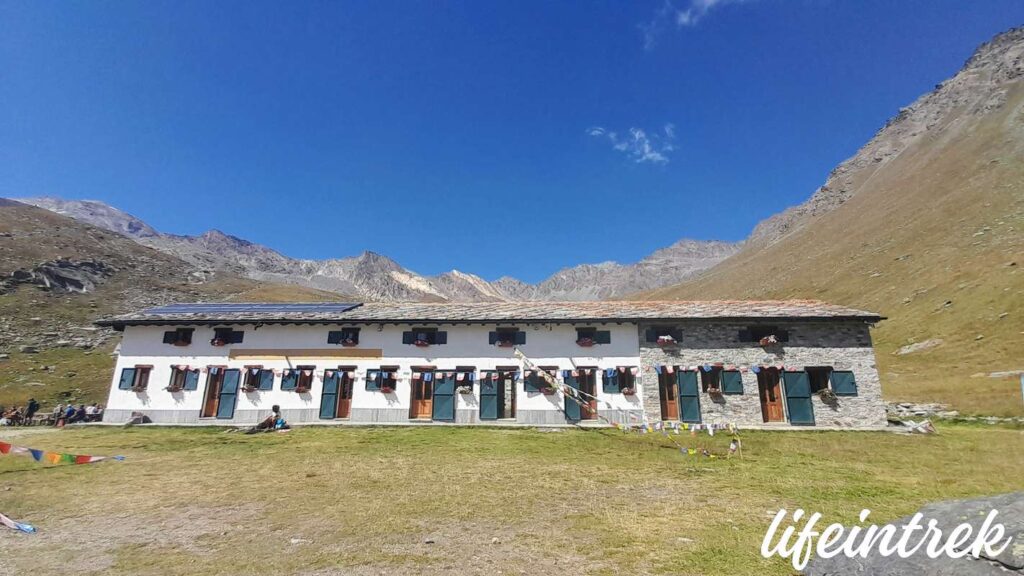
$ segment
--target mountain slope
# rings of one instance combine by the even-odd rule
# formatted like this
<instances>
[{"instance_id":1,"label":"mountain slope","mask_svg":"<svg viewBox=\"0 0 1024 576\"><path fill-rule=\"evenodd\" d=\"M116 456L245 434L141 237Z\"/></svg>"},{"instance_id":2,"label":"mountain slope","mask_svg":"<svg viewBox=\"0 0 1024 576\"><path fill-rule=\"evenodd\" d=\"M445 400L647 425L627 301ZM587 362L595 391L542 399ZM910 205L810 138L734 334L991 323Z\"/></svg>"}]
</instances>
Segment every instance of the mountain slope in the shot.
<instances>
[{"instance_id":1,"label":"mountain slope","mask_svg":"<svg viewBox=\"0 0 1024 576\"><path fill-rule=\"evenodd\" d=\"M835 170L808 202L761 223L741 251L687 283L647 294L651 299L715 297L722 298L811 297L878 311L889 317L874 333L885 394L892 400L942 401L966 411L1008 415L1022 413L1019 383L1013 378L990 378L989 373L1024 370L1024 161L1024 29L1015 29L980 47L958 74L898 113L865 147ZM917 350L900 348L929 341Z\"/></svg>"},{"instance_id":2,"label":"mountain slope","mask_svg":"<svg viewBox=\"0 0 1024 576\"><path fill-rule=\"evenodd\" d=\"M731 243L682 240L667 248L659 250L635 264L604 263L563 269L537 285L530 285L511 278L488 282L478 276L456 270L433 277L421 276L383 255L366 252L357 257L321 260L294 259L261 245L214 230L198 236L185 236L160 233L136 217L100 202L39 198L28 198L18 200L127 235L142 244L167 253L208 271L220 270L255 279L294 284L354 295L359 298L381 301L504 301L527 300L588 300L609 298L670 285L695 275L737 251L740 246Z\"/></svg>"}]
</instances>

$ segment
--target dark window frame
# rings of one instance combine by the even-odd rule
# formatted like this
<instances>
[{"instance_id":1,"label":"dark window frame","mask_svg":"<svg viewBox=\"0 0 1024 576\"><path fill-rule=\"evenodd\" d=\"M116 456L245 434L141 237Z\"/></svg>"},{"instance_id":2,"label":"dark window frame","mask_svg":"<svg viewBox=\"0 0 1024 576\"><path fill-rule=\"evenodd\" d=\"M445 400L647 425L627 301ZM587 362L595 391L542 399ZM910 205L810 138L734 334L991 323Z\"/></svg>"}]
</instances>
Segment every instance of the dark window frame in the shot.
<instances>
[{"instance_id":1,"label":"dark window frame","mask_svg":"<svg viewBox=\"0 0 1024 576\"><path fill-rule=\"evenodd\" d=\"M163 338L163 343L171 345L182 346L186 346L192 344L192 337L195 330L194 328L187 328L181 327L173 330L165 331Z\"/></svg>"}]
</instances>

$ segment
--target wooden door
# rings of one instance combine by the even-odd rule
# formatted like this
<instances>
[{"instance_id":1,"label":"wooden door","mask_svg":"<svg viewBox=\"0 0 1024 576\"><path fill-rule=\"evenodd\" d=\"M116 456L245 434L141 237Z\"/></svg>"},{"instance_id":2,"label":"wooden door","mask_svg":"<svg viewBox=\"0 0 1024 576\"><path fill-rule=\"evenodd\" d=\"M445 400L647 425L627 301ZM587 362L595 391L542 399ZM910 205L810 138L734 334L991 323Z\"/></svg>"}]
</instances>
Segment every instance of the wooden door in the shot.
<instances>
[{"instance_id":1,"label":"wooden door","mask_svg":"<svg viewBox=\"0 0 1024 576\"><path fill-rule=\"evenodd\" d=\"M353 378L349 376L349 371L343 371L341 375L338 393L338 398L336 418L349 418L350 416L353 392Z\"/></svg>"},{"instance_id":2,"label":"wooden door","mask_svg":"<svg viewBox=\"0 0 1024 576\"><path fill-rule=\"evenodd\" d=\"M412 381L411 394L410 418L417 419L430 419L432 414L433 394L433 372L422 372L417 379L414 374Z\"/></svg>"},{"instance_id":3,"label":"wooden door","mask_svg":"<svg viewBox=\"0 0 1024 576\"><path fill-rule=\"evenodd\" d=\"M578 388L582 393L583 406L581 406L581 419L586 420L592 420L597 418L596 379L597 368L583 369L578 370Z\"/></svg>"},{"instance_id":4,"label":"wooden door","mask_svg":"<svg viewBox=\"0 0 1024 576\"><path fill-rule=\"evenodd\" d=\"M762 368L757 376L760 398L763 420L765 422L783 422L785 419L782 402L782 398L779 373L777 369L773 368Z\"/></svg>"},{"instance_id":5,"label":"wooden door","mask_svg":"<svg viewBox=\"0 0 1024 576\"><path fill-rule=\"evenodd\" d=\"M661 416L662 420L679 420L679 410L677 400L677 387L675 374L669 374L664 372L659 375L659 391L661 410Z\"/></svg>"},{"instance_id":6,"label":"wooden door","mask_svg":"<svg viewBox=\"0 0 1024 576\"><path fill-rule=\"evenodd\" d=\"M212 367L209 370L203 408L201 413L201 417L214 417L217 413L221 387L224 375L224 368Z\"/></svg>"}]
</instances>

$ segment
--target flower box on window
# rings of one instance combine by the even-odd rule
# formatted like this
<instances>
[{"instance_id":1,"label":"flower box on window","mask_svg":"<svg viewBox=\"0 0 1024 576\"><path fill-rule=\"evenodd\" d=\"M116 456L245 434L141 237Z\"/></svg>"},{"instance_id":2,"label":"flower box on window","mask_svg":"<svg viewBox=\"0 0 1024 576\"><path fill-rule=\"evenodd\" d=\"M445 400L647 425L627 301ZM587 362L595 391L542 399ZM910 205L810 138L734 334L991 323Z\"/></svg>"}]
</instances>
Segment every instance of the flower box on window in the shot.
<instances>
[{"instance_id":1,"label":"flower box on window","mask_svg":"<svg viewBox=\"0 0 1024 576\"><path fill-rule=\"evenodd\" d=\"M576 342L578 346L583 347L593 347L595 343L594 339L589 337L582 337L584 338L579 338Z\"/></svg>"},{"instance_id":2,"label":"flower box on window","mask_svg":"<svg viewBox=\"0 0 1024 576\"><path fill-rule=\"evenodd\" d=\"M468 386L460 386L456 388L456 392L460 394L464 394L468 395L473 393L473 391L472 387Z\"/></svg>"},{"instance_id":3,"label":"flower box on window","mask_svg":"<svg viewBox=\"0 0 1024 576\"><path fill-rule=\"evenodd\" d=\"M555 387L549 386L547 386L540 389L540 391L545 395L552 395L556 394L557 390Z\"/></svg>"},{"instance_id":4,"label":"flower box on window","mask_svg":"<svg viewBox=\"0 0 1024 576\"><path fill-rule=\"evenodd\" d=\"M636 394L636 389L634 388L623 388L621 391L622 394L626 396L635 396Z\"/></svg>"},{"instance_id":5,"label":"flower box on window","mask_svg":"<svg viewBox=\"0 0 1024 576\"><path fill-rule=\"evenodd\" d=\"M722 389L720 386L712 386L707 389L707 393L714 396L721 395L723 394Z\"/></svg>"},{"instance_id":6,"label":"flower box on window","mask_svg":"<svg viewBox=\"0 0 1024 576\"><path fill-rule=\"evenodd\" d=\"M510 340L501 340L496 343L497 348L498 347L507 348L511 348L515 346L514 341Z\"/></svg>"},{"instance_id":7,"label":"flower box on window","mask_svg":"<svg viewBox=\"0 0 1024 576\"><path fill-rule=\"evenodd\" d=\"M818 391L817 393L820 399L827 404L831 404L838 401L838 397L835 393L831 388L825 388Z\"/></svg>"},{"instance_id":8,"label":"flower box on window","mask_svg":"<svg viewBox=\"0 0 1024 576\"><path fill-rule=\"evenodd\" d=\"M304 386L300 387L297 387L293 390L297 393L306 393L310 392L311 388L309 387Z\"/></svg>"},{"instance_id":9,"label":"flower box on window","mask_svg":"<svg viewBox=\"0 0 1024 576\"><path fill-rule=\"evenodd\" d=\"M342 340L341 345L347 347L353 347L358 345L358 341L352 338L349 338Z\"/></svg>"},{"instance_id":10,"label":"flower box on window","mask_svg":"<svg viewBox=\"0 0 1024 576\"><path fill-rule=\"evenodd\" d=\"M672 336L668 335L664 335L657 338L657 345L663 347L667 347L676 346L678 343Z\"/></svg>"},{"instance_id":11,"label":"flower box on window","mask_svg":"<svg viewBox=\"0 0 1024 576\"><path fill-rule=\"evenodd\" d=\"M387 386L383 386L380 388L380 392L387 394L388 393L393 393L394 391L393 387Z\"/></svg>"},{"instance_id":12,"label":"flower box on window","mask_svg":"<svg viewBox=\"0 0 1024 576\"><path fill-rule=\"evenodd\" d=\"M252 393L258 391L259 387L248 385L242 387L242 391L246 393Z\"/></svg>"},{"instance_id":13,"label":"flower box on window","mask_svg":"<svg viewBox=\"0 0 1024 576\"><path fill-rule=\"evenodd\" d=\"M221 347L225 345L226 343L224 339L220 338L213 338L210 342L212 346Z\"/></svg>"},{"instance_id":14,"label":"flower box on window","mask_svg":"<svg viewBox=\"0 0 1024 576\"><path fill-rule=\"evenodd\" d=\"M172 384L167 387L166 390L173 393L175 392L179 392L183 390L183 386L179 384L177 385Z\"/></svg>"},{"instance_id":15,"label":"flower box on window","mask_svg":"<svg viewBox=\"0 0 1024 576\"><path fill-rule=\"evenodd\" d=\"M145 392L148 388L145 386L132 386L130 391L137 393Z\"/></svg>"},{"instance_id":16,"label":"flower box on window","mask_svg":"<svg viewBox=\"0 0 1024 576\"><path fill-rule=\"evenodd\" d=\"M429 341L417 339L413 343L415 346L420 347L428 347L431 345Z\"/></svg>"},{"instance_id":17,"label":"flower box on window","mask_svg":"<svg viewBox=\"0 0 1024 576\"><path fill-rule=\"evenodd\" d=\"M779 343L779 340L774 334L762 337L759 341L760 346L762 347L775 345Z\"/></svg>"}]
</instances>

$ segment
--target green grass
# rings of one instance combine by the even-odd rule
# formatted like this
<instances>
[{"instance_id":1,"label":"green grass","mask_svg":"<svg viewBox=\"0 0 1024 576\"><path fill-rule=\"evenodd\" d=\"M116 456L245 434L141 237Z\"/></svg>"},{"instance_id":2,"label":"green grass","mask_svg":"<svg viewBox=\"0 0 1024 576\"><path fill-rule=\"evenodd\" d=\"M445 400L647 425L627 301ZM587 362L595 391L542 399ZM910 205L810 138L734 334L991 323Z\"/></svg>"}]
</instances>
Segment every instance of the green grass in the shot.
<instances>
[{"instance_id":1,"label":"green grass","mask_svg":"<svg viewBox=\"0 0 1024 576\"><path fill-rule=\"evenodd\" d=\"M302 428L286 434L240 435L218 429L94 428L40 432L18 430L4 440L34 447L79 453L127 455L127 461L80 466L44 466L24 457L0 456L0 511L40 528L36 536L0 532L5 562L14 573L56 573L65 562L114 574L233 574L246 573L373 574L397 572L439 574L790 574L785 561L761 559L758 550L772 510L801 507L824 513L827 520L851 522L862 508L870 508L876 521L895 519L930 501L1019 490L1024 461L1010 456L1024 452L1024 432L1014 429L947 424L930 437L860 432L744 432L744 459L723 460L682 456L660 435L626 435L608 430L557 432L459 428ZM682 443L724 452L729 436L678 436Z\"/></svg>"}]
</instances>

